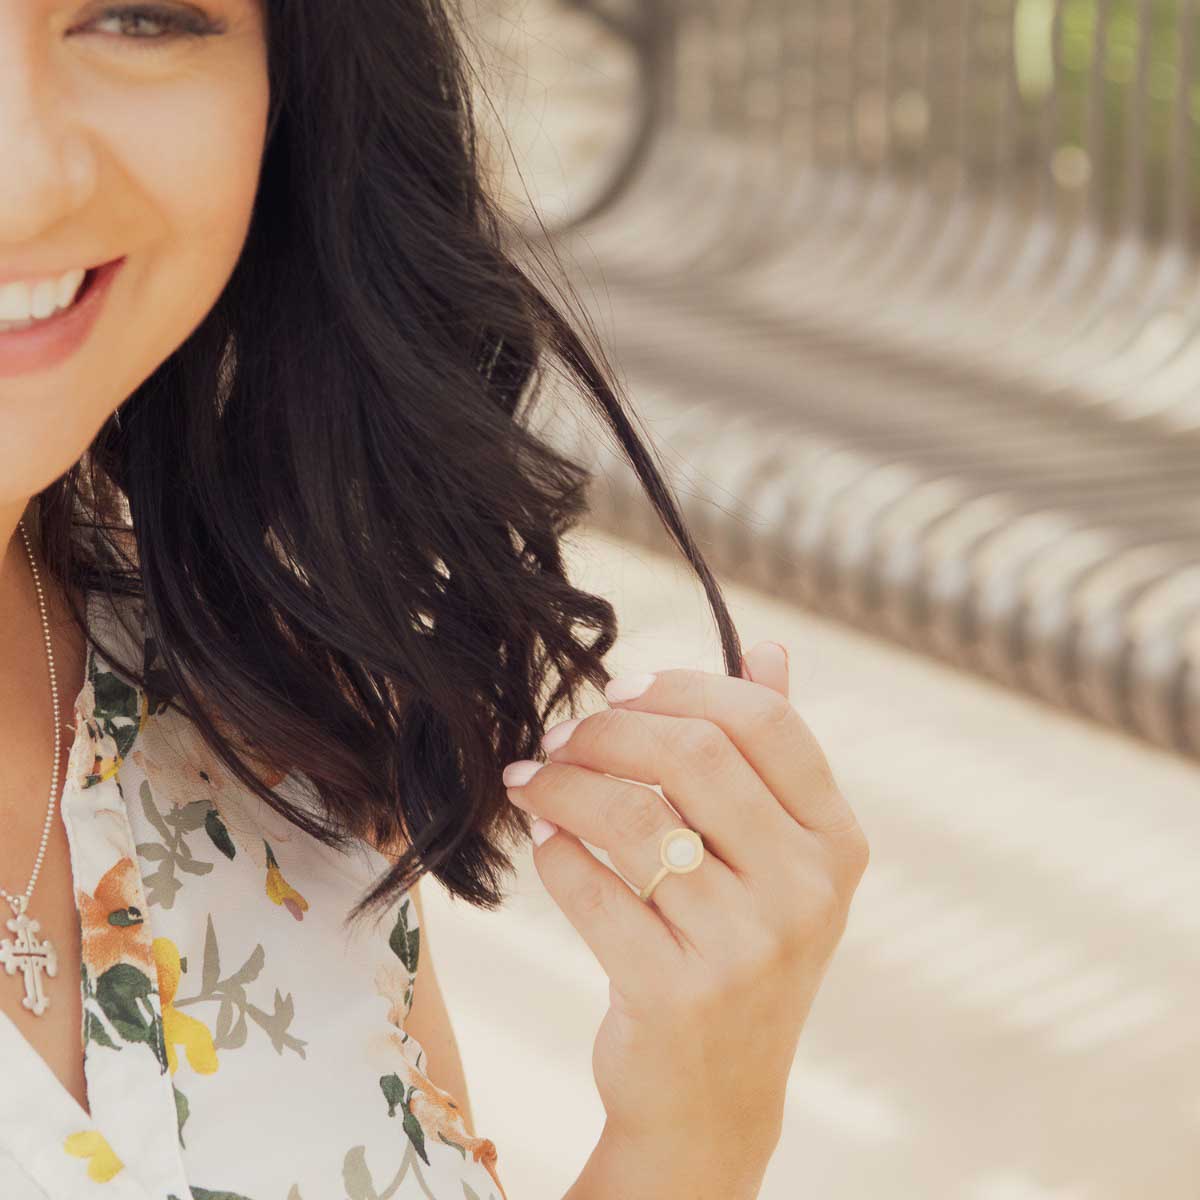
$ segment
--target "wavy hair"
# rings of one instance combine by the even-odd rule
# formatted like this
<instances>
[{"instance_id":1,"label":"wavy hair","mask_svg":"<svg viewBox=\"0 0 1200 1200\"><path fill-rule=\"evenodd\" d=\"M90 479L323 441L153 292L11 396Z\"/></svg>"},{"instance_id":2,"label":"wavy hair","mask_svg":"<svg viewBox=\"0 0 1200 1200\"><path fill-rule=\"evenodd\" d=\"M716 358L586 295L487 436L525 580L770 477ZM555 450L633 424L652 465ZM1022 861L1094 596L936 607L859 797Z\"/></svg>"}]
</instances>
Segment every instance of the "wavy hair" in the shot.
<instances>
[{"instance_id":1,"label":"wavy hair","mask_svg":"<svg viewBox=\"0 0 1200 1200\"><path fill-rule=\"evenodd\" d=\"M529 817L508 803L499 772L507 760L534 756L547 721L565 702L576 716L580 689L608 681L603 659L617 637L614 607L569 583L559 540L585 513L590 471L533 435L523 418L543 387L545 362L561 362L618 442L672 539L704 583L730 675L740 668L739 640L720 591L626 407L597 339L589 345L510 251L516 228L484 186L467 57L453 0L266 0L271 101L259 187L246 242L224 291L198 327L121 405L74 468L39 495L34 513L46 563L63 583L138 598L155 664L127 663L101 644L72 596L73 616L114 667L179 707L238 779L289 820L331 846L366 837L393 864L353 906L348 921L385 906L427 872L476 907L498 908L515 838L528 836ZM320 805L299 808L261 777L256 761L306 778Z\"/></svg>"}]
</instances>

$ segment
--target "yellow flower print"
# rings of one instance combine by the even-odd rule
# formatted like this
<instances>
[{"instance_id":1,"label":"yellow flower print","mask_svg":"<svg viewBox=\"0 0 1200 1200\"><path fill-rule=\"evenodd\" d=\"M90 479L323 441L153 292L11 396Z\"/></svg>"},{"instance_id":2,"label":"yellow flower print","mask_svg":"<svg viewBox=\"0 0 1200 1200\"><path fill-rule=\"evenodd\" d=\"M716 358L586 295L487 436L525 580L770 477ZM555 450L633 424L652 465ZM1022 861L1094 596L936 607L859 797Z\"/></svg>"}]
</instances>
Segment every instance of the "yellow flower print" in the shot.
<instances>
[{"instance_id":1,"label":"yellow flower print","mask_svg":"<svg viewBox=\"0 0 1200 1200\"><path fill-rule=\"evenodd\" d=\"M268 866L266 881L266 894L275 904L285 906L296 920L302 920L304 911L310 906L304 896L290 885L283 876L270 844L265 842Z\"/></svg>"},{"instance_id":2,"label":"yellow flower print","mask_svg":"<svg viewBox=\"0 0 1200 1200\"><path fill-rule=\"evenodd\" d=\"M157 965L163 1024L163 1032L170 1074L174 1076L178 1067L177 1045L184 1045L189 1065L199 1074L213 1074L218 1068L218 1061L212 1035L201 1021L178 1011L173 1003L182 970L179 950L169 937L156 937L151 948Z\"/></svg>"},{"instance_id":3,"label":"yellow flower print","mask_svg":"<svg viewBox=\"0 0 1200 1200\"><path fill-rule=\"evenodd\" d=\"M87 1174L91 1180L102 1183L108 1182L122 1170L124 1165L112 1149L103 1134L96 1130L86 1130L69 1135L64 1142L64 1150L72 1156L89 1159Z\"/></svg>"}]
</instances>

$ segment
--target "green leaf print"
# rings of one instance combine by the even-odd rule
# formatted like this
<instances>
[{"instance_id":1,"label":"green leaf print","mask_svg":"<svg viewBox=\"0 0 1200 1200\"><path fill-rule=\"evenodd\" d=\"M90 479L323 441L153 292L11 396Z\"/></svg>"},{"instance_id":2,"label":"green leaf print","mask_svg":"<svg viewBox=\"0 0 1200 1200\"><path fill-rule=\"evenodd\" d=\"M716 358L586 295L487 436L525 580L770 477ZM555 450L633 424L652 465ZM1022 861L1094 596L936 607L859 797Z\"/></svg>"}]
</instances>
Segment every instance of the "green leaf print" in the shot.
<instances>
[{"instance_id":1,"label":"green leaf print","mask_svg":"<svg viewBox=\"0 0 1200 1200\"><path fill-rule=\"evenodd\" d=\"M109 1049L120 1050L121 1046L111 1040L102 1022L90 1011L86 1011L84 1017L84 1038L87 1043L95 1042Z\"/></svg>"},{"instance_id":2,"label":"green leaf print","mask_svg":"<svg viewBox=\"0 0 1200 1200\"><path fill-rule=\"evenodd\" d=\"M154 985L145 973L131 964L118 963L104 971L97 981L95 996L100 1008L124 1041L130 1044L144 1042L153 1050L164 1073L167 1068L161 1018L155 1012L150 1000L155 991Z\"/></svg>"},{"instance_id":3,"label":"green leaf print","mask_svg":"<svg viewBox=\"0 0 1200 1200\"><path fill-rule=\"evenodd\" d=\"M389 1107L388 1116L394 1118L398 1107L403 1111L402 1124L404 1130L415 1150L425 1163L429 1166L429 1160L426 1153L424 1132L415 1116L409 1108L409 1100L412 1094L411 1090L406 1094L403 1082L394 1072L379 1078L379 1085Z\"/></svg>"},{"instance_id":4,"label":"green leaf print","mask_svg":"<svg viewBox=\"0 0 1200 1200\"><path fill-rule=\"evenodd\" d=\"M118 1050L122 1048L111 1039L103 1023L93 1010L92 1005L96 1004L95 991L92 985L90 973L85 962L81 961L80 977L83 1014L83 1031L85 1051L86 1056L86 1046L94 1042L109 1049Z\"/></svg>"},{"instance_id":5,"label":"green leaf print","mask_svg":"<svg viewBox=\"0 0 1200 1200\"><path fill-rule=\"evenodd\" d=\"M404 1108L403 1123L403 1128L414 1148L426 1165L430 1165L425 1146L424 1132L415 1116L406 1104Z\"/></svg>"},{"instance_id":6,"label":"green leaf print","mask_svg":"<svg viewBox=\"0 0 1200 1200\"><path fill-rule=\"evenodd\" d=\"M233 860L236 855L236 849L227 829L216 810L213 806L209 805L205 818L205 829L210 839L214 844L228 859Z\"/></svg>"},{"instance_id":7,"label":"green leaf print","mask_svg":"<svg viewBox=\"0 0 1200 1200\"><path fill-rule=\"evenodd\" d=\"M396 1107L404 1103L404 1084L394 1072L380 1078L379 1083L389 1107L388 1116L394 1118Z\"/></svg>"},{"instance_id":8,"label":"green leaf print","mask_svg":"<svg viewBox=\"0 0 1200 1200\"><path fill-rule=\"evenodd\" d=\"M95 698L94 719L102 731L112 737L119 757L123 758L127 755L137 736L139 725L139 694L136 688L110 670L99 670L97 659L93 656L91 664L91 679Z\"/></svg>"},{"instance_id":9,"label":"green leaf print","mask_svg":"<svg viewBox=\"0 0 1200 1200\"><path fill-rule=\"evenodd\" d=\"M249 1200L251 1199L241 1194L228 1191L214 1191L193 1186L189 1188L194 1200Z\"/></svg>"},{"instance_id":10,"label":"green leaf print","mask_svg":"<svg viewBox=\"0 0 1200 1200\"><path fill-rule=\"evenodd\" d=\"M186 1149L186 1144L183 1138L183 1127L190 1114L190 1107L186 1095L173 1084L173 1088L177 1120L177 1129L180 1146Z\"/></svg>"},{"instance_id":11,"label":"green leaf print","mask_svg":"<svg viewBox=\"0 0 1200 1200\"><path fill-rule=\"evenodd\" d=\"M396 921L389 937L389 946L401 961L410 975L416 975L419 956L419 928L409 930L408 921L409 899L405 898L398 911Z\"/></svg>"}]
</instances>

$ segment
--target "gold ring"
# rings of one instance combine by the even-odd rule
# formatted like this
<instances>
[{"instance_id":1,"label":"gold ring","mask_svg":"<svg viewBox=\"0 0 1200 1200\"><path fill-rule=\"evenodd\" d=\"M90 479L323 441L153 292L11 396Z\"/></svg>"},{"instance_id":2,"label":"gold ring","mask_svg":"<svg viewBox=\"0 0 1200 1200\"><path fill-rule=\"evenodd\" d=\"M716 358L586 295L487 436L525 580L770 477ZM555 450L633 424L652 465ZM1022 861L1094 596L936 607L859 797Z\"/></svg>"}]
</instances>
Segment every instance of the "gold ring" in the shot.
<instances>
[{"instance_id":1,"label":"gold ring","mask_svg":"<svg viewBox=\"0 0 1200 1200\"><path fill-rule=\"evenodd\" d=\"M645 902L666 874L685 874L698 868L703 860L704 848L700 835L690 828L681 827L667 831L660 843L660 869L646 886L639 893L639 898Z\"/></svg>"}]
</instances>

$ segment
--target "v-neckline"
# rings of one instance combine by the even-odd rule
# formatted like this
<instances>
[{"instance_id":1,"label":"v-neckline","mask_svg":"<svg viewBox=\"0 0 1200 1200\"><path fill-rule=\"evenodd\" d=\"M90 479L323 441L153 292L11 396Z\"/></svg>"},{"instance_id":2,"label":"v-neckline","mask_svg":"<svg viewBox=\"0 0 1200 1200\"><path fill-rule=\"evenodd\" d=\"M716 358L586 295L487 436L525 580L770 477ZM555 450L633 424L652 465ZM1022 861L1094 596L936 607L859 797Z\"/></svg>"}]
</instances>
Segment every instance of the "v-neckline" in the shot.
<instances>
[{"instance_id":1,"label":"v-neckline","mask_svg":"<svg viewBox=\"0 0 1200 1200\"><path fill-rule=\"evenodd\" d=\"M129 1141L121 1145L127 1156L138 1145L136 1132L126 1129L128 1114L115 1109L111 1090L102 1100L99 1095L100 1060L95 1053L87 1054L86 1009L79 1024L79 1047L83 1060L89 1108L84 1108L7 1013L0 1012L0 1055L18 1068L22 1088L8 1097L0 1085L0 1145L55 1200L76 1195L80 1162L63 1152L61 1163L48 1162L45 1153L28 1154L29 1147L44 1144L48 1125L54 1137L89 1131L124 1130ZM86 643L83 677L72 704L74 727L61 785L57 790L58 819L67 825L72 902L79 927L81 952L79 962L59 963L59 975L80 980L84 969L82 915L79 906L75 834L69 822L67 808L80 786L74 768L84 740L89 736L78 710L95 672L97 656L90 637ZM123 1168L104 1183L105 1196L113 1200L149 1200L150 1195L139 1171L146 1161L122 1157ZM172 1144L169 1163L157 1162L160 1171L171 1176L173 1189L186 1188L177 1139ZM98 617L98 591L87 589L84 597L90 630ZM129 848L136 867L136 851L131 838Z\"/></svg>"}]
</instances>

